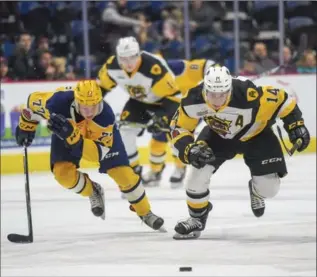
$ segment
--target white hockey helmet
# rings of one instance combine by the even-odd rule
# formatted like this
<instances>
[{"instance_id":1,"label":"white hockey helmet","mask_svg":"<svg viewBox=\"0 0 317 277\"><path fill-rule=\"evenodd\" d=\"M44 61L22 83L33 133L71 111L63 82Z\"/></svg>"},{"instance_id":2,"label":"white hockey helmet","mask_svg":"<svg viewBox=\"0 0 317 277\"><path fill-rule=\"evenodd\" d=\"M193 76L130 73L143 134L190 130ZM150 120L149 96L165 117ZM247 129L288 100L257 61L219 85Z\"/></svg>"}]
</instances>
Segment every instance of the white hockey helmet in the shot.
<instances>
[{"instance_id":1,"label":"white hockey helmet","mask_svg":"<svg viewBox=\"0 0 317 277\"><path fill-rule=\"evenodd\" d=\"M127 57L136 56L140 54L140 48L139 44L135 38L131 36L129 37L120 38L117 44L116 49L117 56L122 57Z\"/></svg>"},{"instance_id":2,"label":"white hockey helmet","mask_svg":"<svg viewBox=\"0 0 317 277\"><path fill-rule=\"evenodd\" d=\"M218 109L227 104L231 95L232 85L232 77L228 69L224 66L210 66L204 76L204 90L205 98L209 104L211 104L214 108Z\"/></svg>"},{"instance_id":3,"label":"white hockey helmet","mask_svg":"<svg viewBox=\"0 0 317 277\"><path fill-rule=\"evenodd\" d=\"M229 69L224 66L210 66L204 76L204 89L209 92L216 93L222 93L230 91L232 86L232 77L230 74Z\"/></svg>"}]
</instances>

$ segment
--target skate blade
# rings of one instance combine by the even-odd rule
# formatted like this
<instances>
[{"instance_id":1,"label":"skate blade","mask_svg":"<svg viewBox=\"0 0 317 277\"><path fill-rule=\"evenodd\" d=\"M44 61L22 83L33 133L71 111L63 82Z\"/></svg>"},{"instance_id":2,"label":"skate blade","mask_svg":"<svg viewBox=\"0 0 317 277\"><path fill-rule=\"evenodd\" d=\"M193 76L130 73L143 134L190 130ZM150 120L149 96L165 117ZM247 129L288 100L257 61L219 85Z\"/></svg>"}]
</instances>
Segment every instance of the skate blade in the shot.
<instances>
[{"instance_id":1,"label":"skate blade","mask_svg":"<svg viewBox=\"0 0 317 277\"><path fill-rule=\"evenodd\" d=\"M143 183L143 186L146 188L152 188L159 187L160 183L161 182L154 181L153 182Z\"/></svg>"},{"instance_id":2,"label":"skate blade","mask_svg":"<svg viewBox=\"0 0 317 277\"><path fill-rule=\"evenodd\" d=\"M105 200L104 191L103 187L101 193L103 204L103 209L104 211L102 215L101 214L101 219L104 220L105 220Z\"/></svg>"},{"instance_id":3,"label":"skate blade","mask_svg":"<svg viewBox=\"0 0 317 277\"><path fill-rule=\"evenodd\" d=\"M183 186L183 182L181 181L179 182L171 182L170 186L172 190L173 189L177 189L182 187Z\"/></svg>"},{"instance_id":4,"label":"skate blade","mask_svg":"<svg viewBox=\"0 0 317 277\"><path fill-rule=\"evenodd\" d=\"M105 213L104 213L99 217L103 220L105 220Z\"/></svg>"},{"instance_id":5,"label":"skate blade","mask_svg":"<svg viewBox=\"0 0 317 277\"><path fill-rule=\"evenodd\" d=\"M184 235L177 233L174 234L173 239L178 240L191 240L198 239L200 237L201 233L200 231L195 231L189 234L185 235Z\"/></svg>"},{"instance_id":6,"label":"skate blade","mask_svg":"<svg viewBox=\"0 0 317 277\"><path fill-rule=\"evenodd\" d=\"M163 226L161 227L157 230L161 233L167 233L167 231L165 227Z\"/></svg>"}]
</instances>

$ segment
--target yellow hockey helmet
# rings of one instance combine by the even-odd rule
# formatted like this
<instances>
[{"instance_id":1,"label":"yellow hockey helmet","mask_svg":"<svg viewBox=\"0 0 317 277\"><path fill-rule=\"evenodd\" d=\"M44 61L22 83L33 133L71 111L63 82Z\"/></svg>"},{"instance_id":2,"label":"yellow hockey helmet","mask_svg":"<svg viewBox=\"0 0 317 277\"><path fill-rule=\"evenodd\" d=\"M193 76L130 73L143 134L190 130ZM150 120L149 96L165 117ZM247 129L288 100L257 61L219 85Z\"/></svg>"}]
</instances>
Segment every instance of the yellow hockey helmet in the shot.
<instances>
[{"instance_id":1,"label":"yellow hockey helmet","mask_svg":"<svg viewBox=\"0 0 317 277\"><path fill-rule=\"evenodd\" d=\"M75 99L78 104L89 106L93 106L99 104L102 100L102 93L101 89L97 83L96 81L86 80L84 81L79 81L76 86L74 90Z\"/></svg>"}]
</instances>

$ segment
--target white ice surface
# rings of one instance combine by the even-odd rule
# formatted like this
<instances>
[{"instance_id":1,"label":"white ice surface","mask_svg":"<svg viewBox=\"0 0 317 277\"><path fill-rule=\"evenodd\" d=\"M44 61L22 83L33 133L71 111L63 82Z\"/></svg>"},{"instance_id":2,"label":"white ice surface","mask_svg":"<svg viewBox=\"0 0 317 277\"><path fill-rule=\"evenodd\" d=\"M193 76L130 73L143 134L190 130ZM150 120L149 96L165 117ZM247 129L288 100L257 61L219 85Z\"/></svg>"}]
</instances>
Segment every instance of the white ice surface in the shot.
<instances>
[{"instance_id":1,"label":"white ice surface","mask_svg":"<svg viewBox=\"0 0 317 277\"><path fill-rule=\"evenodd\" d=\"M12 232L26 234L27 229L23 175L1 176L1 276L8 276L316 276L316 155L294 156L287 160L289 173L282 181L281 190L275 198L266 201L267 205L265 215L259 219L254 217L250 208L248 187L249 173L241 158L225 163L212 179L211 186L211 200L215 206L200 240L190 241L176 241L172 240L173 228L178 220L187 217L184 188L175 190L169 189L168 178L173 168L168 167L164 176L162 187L147 189L154 212L164 217L168 233L158 233L141 224L136 215L129 211L127 202L121 199L115 184L107 176L92 172L91 177L104 185L106 192L106 221L99 220L90 213L88 200L73 194L59 186L54 180L51 174L34 174L30 177L34 236L34 243L22 245L10 243L6 238L7 234ZM193 272L179 272L180 266L192 266Z\"/></svg>"}]
</instances>

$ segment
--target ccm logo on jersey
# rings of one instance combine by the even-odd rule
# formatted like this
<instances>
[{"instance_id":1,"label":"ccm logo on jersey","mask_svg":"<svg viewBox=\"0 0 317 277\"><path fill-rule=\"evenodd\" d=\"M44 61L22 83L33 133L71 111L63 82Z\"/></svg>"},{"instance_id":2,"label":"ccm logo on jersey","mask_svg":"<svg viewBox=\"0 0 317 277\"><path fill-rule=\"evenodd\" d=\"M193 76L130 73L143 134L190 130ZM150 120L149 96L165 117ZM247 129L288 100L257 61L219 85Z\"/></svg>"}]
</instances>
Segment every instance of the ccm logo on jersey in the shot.
<instances>
[{"instance_id":1,"label":"ccm logo on jersey","mask_svg":"<svg viewBox=\"0 0 317 277\"><path fill-rule=\"evenodd\" d=\"M113 153L109 153L105 155L105 159L111 158L117 156L119 156L119 152L111 152Z\"/></svg>"},{"instance_id":2,"label":"ccm logo on jersey","mask_svg":"<svg viewBox=\"0 0 317 277\"><path fill-rule=\"evenodd\" d=\"M272 158L270 159L264 160L263 159L262 164L265 164L277 162L282 162L282 158Z\"/></svg>"}]
</instances>

